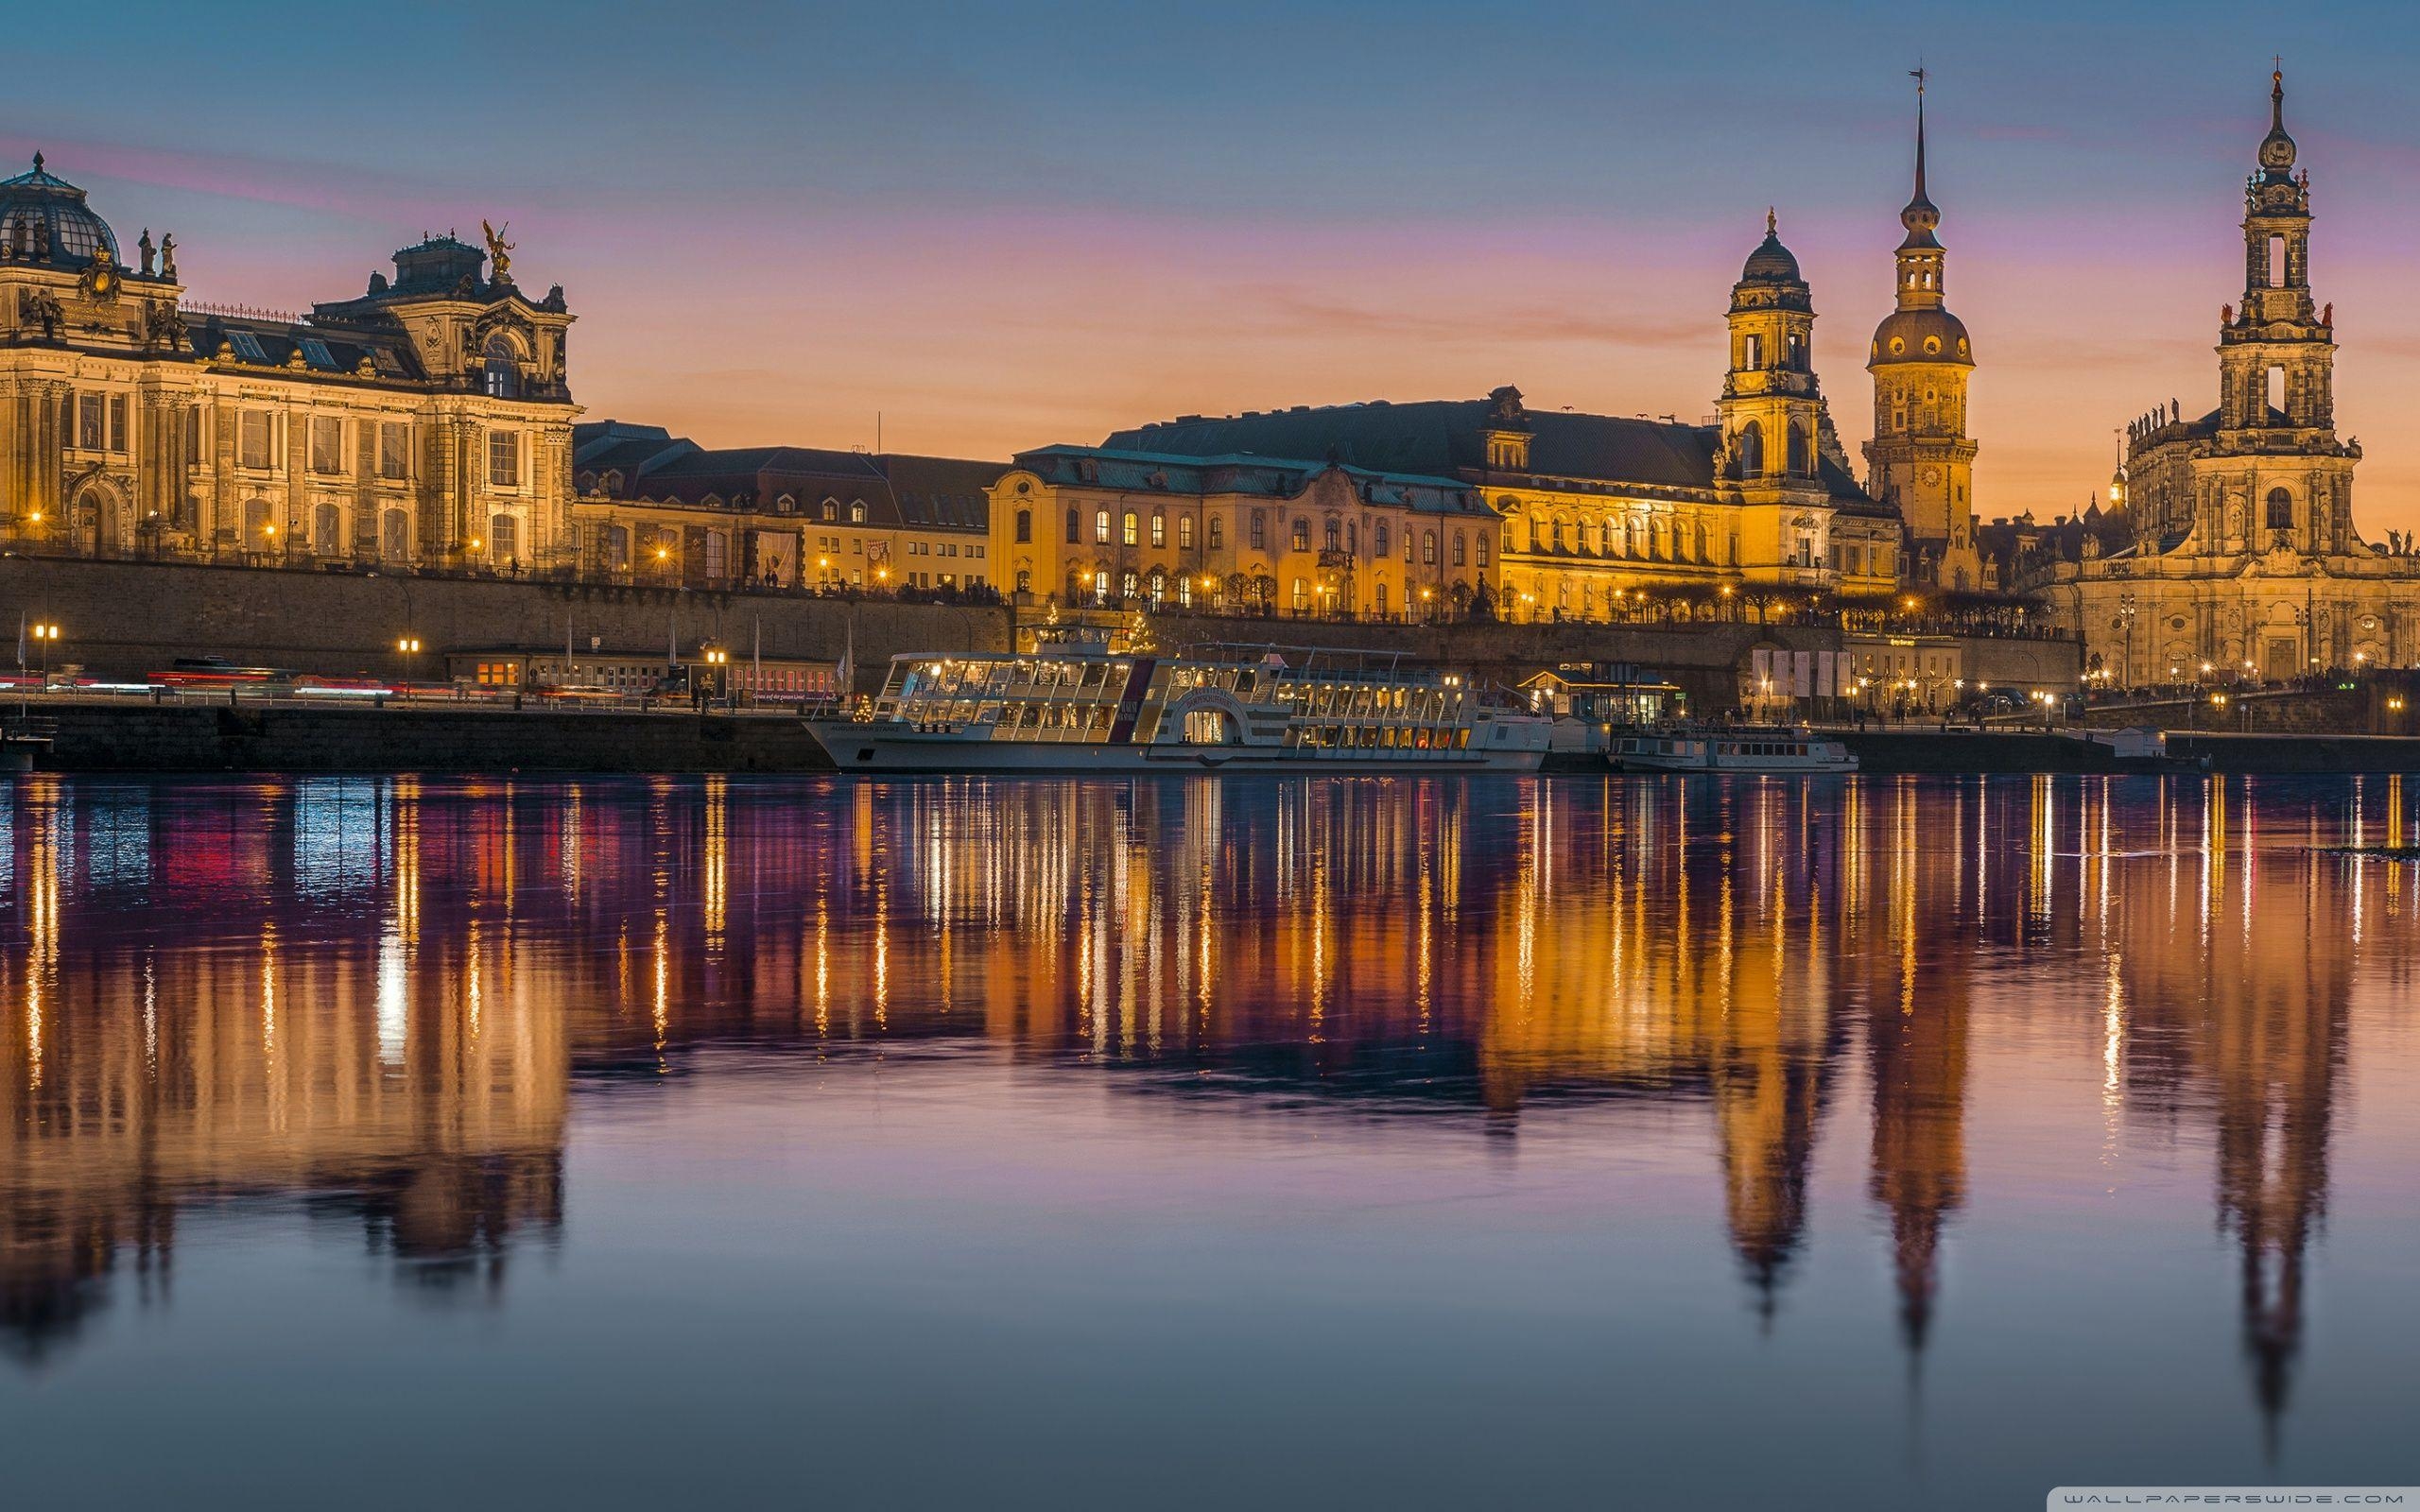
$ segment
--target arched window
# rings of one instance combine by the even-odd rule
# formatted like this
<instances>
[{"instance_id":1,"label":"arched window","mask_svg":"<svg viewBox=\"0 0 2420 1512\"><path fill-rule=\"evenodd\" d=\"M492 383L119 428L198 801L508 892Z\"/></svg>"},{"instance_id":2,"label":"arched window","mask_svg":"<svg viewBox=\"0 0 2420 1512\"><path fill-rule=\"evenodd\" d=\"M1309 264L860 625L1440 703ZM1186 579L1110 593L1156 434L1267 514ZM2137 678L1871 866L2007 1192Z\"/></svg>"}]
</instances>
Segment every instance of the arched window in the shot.
<instances>
[{"instance_id":1,"label":"arched window","mask_svg":"<svg viewBox=\"0 0 2420 1512\"><path fill-rule=\"evenodd\" d=\"M1385 522L1380 522L1374 525L1374 557L1384 558L1390 556L1392 539L1390 525Z\"/></svg>"},{"instance_id":2,"label":"arched window","mask_svg":"<svg viewBox=\"0 0 2420 1512\"><path fill-rule=\"evenodd\" d=\"M819 507L819 518L825 522L835 522L838 519L837 499L825 498Z\"/></svg>"},{"instance_id":3,"label":"arched window","mask_svg":"<svg viewBox=\"0 0 2420 1512\"><path fill-rule=\"evenodd\" d=\"M1466 561L1466 538L1463 532L1458 531L1453 535L1451 552L1452 565L1459 568L1464 566ZM1433 561L1433 551L1430 559Z\"/></svg>"},{"instance_id":4,"label":"arched window","mask_svg":"<svg viewBox=\"0 0 2420 1512\"><path fill-rule=\"evenodd\" d=\"M1112 539L1112 512L1107 509L1098 509L1095 514L1094 530L1096 544L1108 544Z\"/></svg>"},{"instance_id":5,"label":"arched window","mask_svg":"<svg viewBox=\"0 0 2420 1512\"><path fill-rule=\"evenodd\" d=\"M1208 549L1217 550L1223 548L1223 520L1221 516L1213 515L1208 518L1206 524L1206 542Z\"/></svg>"},{"instance_id":6,"label":"arched window","mask_svg":"<svg viewBox=\"0 0 2420 1512\"><path fill-rule=\"evenodd\" d=\"M1155 548L1164 548L1167 542L1166 516L1164 512L1155 510L1150 520L1150 544Z\"/></svg>"},{"instance_id":7,"label":"arched window","mask_svg":"<svg viewBox=\"0 0 2420 1512\"><path fill-rule=\"evenodd\" d=\"M1791 370L1804 370L1806 364L1806 341L1803 334L1793 332L1787 337L1787 367Z\"/></svg>"},{"instance_id":8,"label":"arched window","mask_svg":"<svg viewBox=\"0 0 2420 1512\"><path fill-rule=\"evenodd\" d=\"M490 397L503 399L518 399L522 392L521 375L515 349L510 340L501 335L490 336L483 347L485 393Z\"/></svg>"},{"instance_id":9,"label":"arched window","mask_svg":"<svg viewBox=\"0 0 2420 1512\"><path fill-rule=\"evenodd\" d=\"M1309 523L1306 518L1298 517L1292 522L1291 538L1291 548L1296 551L1307 551L1310 547Z\"/></svg>"},{"instance_id":10,"label":"arched window","mask_svg":"<svg viewBox=\"0 0 2420 1512\"><path fill-rule=\"evenodd\" d=\"M1789 472L1795 476L1807 476L1813 473L1813 451L1810 433L1805 423L1793 423L1789 430Z\"/></svg>"},{"instance_id":11,"label":"arched window","mask_svg":"<svg viewBox=\"0 0 2420 1512\"><path fill-rule=\"evenodd\" d=\"M337 505L330 503L320 503L315 507L312 545L322 557L341 554L344 544L341 539L340 512Z\"/></svg>"},{"instance_id":12,"label":"arched window","mask_svg":"<svg viewBox=\"0 0 2420 1512\"><path fill-rule=\"evenodd\" d=\"M620 524L609 525L604 532L604 554L606 567L615 571L627 570L631 563L631 537L629 528ZM390 511L388 517L390 529L401 517L401 511Z\"/></svg>"},{"instance_id":13,"label":"arched window","mask_svg":"<svg viewBox=\"0 0 2420 1512\"><path fill-rule=\"evenodd\" d=\"M850 522L856 524L864 524L867 517L865 505L861 502L853 502L850 507Z\"/></svg>"},{"instance_id":14,"label":"arched window","mask_svg":"<svg viewBox=\"0 0 2420 1512\"><path fill-rule=\"evenodd\" d=\"M1065 510L1064 537L1065 542L1070 544L1079 543L1080 537L1080 511L1076 506L1069 506Z\"/></svg>"},{"instance_id":15,"label":"arched window","mask_svg":"<svg viewBox=\"0 0 2420 1512\"><path fill-rule=\"evenodd\" d=\"M1424 565L1435 565L1437 561L1437 538L1434 531L1424 532L1422 546Z\"/></svg>"},{"instance_id":16,"label":"arched window","mask_svg":"<svg viewBox=\"0 0 2420 1512\"><path fill-rule=\"evenodd\" d=\"M2292 494L2286 489L2281 487L2271 490L2266 497L2266 522L2268 529L2289 531L2294 527Z\"/></svg>"},{"instance_id":17,"label":"arched window","mask_svg":"<svg viewBox=\"0 0 2420 1512\"><path fill-rule=\"evenodd\" d=\"M1751 420L1737 435L1737 451L1739 476L1743 478L1761 477L1764 473L1763 439L1760 423Z\"/></svg>"},{"instance_id":18,"label":"arched window","mask_svg":"<svg viewBox=\"0 0 2420 1512\"><path fill-rule=\"evenodd\" d=\"M517 521L511 514L498 513L491 517L488 540L490 562L499 565L509 564L518 559ZM721 538L718 532L709 537L710 547Z\"/></svg>"},{"instance_id":19,"label":"arched window","mask_svg":"<svg viewBox=\"0 0 2420 1512\"><path fill-rule=\"evenodd\" d=\"M1694 526L1694 543L1693 559L1702 563L1710 562L1708 531L1702 522Z\"/></svg>"},{"instance_id":20,"label":"arched window","mask_svg":"<svg viewBox=\"0 0 2420 1512\"><path fill-rule=\"evenodd\" d=\"M1121 523L1121 543L1127 546L1136 546L1139 542L1139 516L1137 511L1128 510L1123 512Z\"/></svg>"},{"instance_id":21,"label":"arched window","mask_svg":"<svg viewBox=\"0 0 2420 1512\"><path fill-rule=\"evenodd\" d=\"M1015 512L1014 541L1019 543L1029 543L1032 539L1032 517L1030 509L1021 508Z\"/></svg>"},{"instance_id":22,"label":"arched window","mask_svg":"<svg viewBox=\"0 0 2420 1512\"><path fill-rule=\"evenodd\" d=\"M1374 608L1376 613L1382 616L1389 612L1389 595L1388 585L1382 577L1374 584Z\"/></svg>"},{"instance_id":23,"label":"arched window","mask_svg":"<svg viewBox=\"0 0 2420 1512\"><path fill-rule=\"evenodd\" d=\"M408 557L410 541L410 522L408 513L402 509L389 509L383 515L381 521L380 548L382 556L389 561L403 561Z\"/></svg>"},{"instance_id":24,"label":"arched window","mask_svg":"<svg viewBox=\"0 0 2420 1512\"><path fill-rule=\"evenodd\" d=\"M1195 517L1189 514L1180 515L1178 522L1178 543L1180 550L1189 551L1193 549L1195 544Z\"/></svg>"},{"instance_id":25,"label":"arched window","mask_svg":"<svg viewBox=\"0 0 2420 1512\"><path fill-rule=\"evenodd\" d=\"M1324 548L1331 552L1340 549L1340 523L1332 517L1324 522Z\"/></svg>"}]
</instances>

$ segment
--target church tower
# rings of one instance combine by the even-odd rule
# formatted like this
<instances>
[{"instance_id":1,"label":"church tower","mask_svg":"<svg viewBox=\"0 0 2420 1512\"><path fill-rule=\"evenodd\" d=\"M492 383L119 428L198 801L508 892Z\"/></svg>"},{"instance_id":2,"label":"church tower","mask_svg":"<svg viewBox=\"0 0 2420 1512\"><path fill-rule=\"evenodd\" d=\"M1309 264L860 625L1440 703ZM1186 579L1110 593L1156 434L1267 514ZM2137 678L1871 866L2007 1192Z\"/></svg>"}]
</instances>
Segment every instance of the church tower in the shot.
<instances>
[{"instance_id":1,"label":"church tower","mask_svg":"<svg viewBox=\"0 0 2420 1512\"><path fill-rule=\"evenodd\" d=\"M1731 362L1717 407L1719 420L1718 484L1732 493L1741 507L1740 560L1779 564L1783 576L1825 565L1831 494L1822 472L1821 450L1825 418L1811 356L1812 296L1793 254L1778 240L1776 218L1769 209L1766 237L1745 261L1728 313Z\"/></svg>"},{"instance_id":2,"label":"church tower","mask_svg":"<svg viewBox=\"0 0 2420 1512\"><path fill-rule=\"evenodd\" d=\"M2308 252L2310 223L2308 171L2295 175L2296 145L2282 125L2282 72L2273 72L2272 128L2260 145L2257 169L2246 181L2246 285L2241 306L2223 320L2221 335L2221 432L2332 432L2332 361L2335 348L2328 318L2314 310L2308 281Z\"/></svg>"},{"instance_id":3,"label":"church tower","mask_svg":"<svg viewBox=\"0 0 2420 1512\"><path fill-rule=\"evenodd\" d=\"M1899 216L1907 233L1896 251L1896 306L1876 330L1867 365L1875 382L1875 435L1864 450L1869 468L1868 492L1897 510L1911 540L1910 576L1962 592L1981 587L1981 566L1975 543L1971 481L1977 444L1966 435L1966 389L1974 364L1966 328L1944 304L1945 249L1934 236L1940 213L1927 198L1923 75L1919 69L1913 194Z\"/></svg>"}]
</instances>

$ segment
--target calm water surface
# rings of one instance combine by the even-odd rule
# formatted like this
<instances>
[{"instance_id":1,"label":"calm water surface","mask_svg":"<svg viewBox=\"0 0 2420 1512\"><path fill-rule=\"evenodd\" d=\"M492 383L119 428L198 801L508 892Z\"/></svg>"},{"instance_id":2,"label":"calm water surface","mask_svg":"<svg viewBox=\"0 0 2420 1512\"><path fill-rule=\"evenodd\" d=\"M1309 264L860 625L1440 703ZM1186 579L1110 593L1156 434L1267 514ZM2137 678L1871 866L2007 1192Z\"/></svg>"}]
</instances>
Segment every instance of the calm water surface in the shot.
<instances>
[{"instance_id":1,"label":"calm water surface","mask_svg":"<svg viewBox=\"0 0 2420 1512\"><path fill-rule=\"evenodd\" d=\"M495 782L94 782L28 779L0 792L0 1482L16 1503L495 1504L1328 1503L2037 1507L2054 1483L2419 1481L2420 869L2315 850L2420 837L2420 782L2002 778L1960 781Z\"/></svg>"}]
</instances>

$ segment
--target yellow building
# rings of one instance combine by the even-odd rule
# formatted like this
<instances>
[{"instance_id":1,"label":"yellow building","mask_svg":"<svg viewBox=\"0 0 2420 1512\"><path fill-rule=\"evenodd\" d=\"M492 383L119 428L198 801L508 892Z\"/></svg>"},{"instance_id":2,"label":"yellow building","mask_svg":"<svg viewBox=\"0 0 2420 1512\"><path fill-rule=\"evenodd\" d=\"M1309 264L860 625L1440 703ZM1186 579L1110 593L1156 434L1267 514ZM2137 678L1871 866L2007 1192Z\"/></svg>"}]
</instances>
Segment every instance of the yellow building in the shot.
<instances>
[{"instance_id":1,"label":"yellow building","mask_svg":"<svg viewBox=\"0 0 2420 1512\"><path fill-rule=\"evenodd\" d=\"M511 282L509 241L491 232L485 251L444 235L396 252L394 279L373 273L362 297L315 305L307 317L225 308L187 301L173 236L142 234L136 265L123 264L113 230L37 157L33 170L0 183L0 537L18 551L243 560L257 563L389 562L538 570L569 565L568 460L573 406L565 378L566 309L560 286L533 301Z\"/></svg>"},{"instance_id":2,"label":"yellow building","mask_svg":"<svg viewBox=\"0 0 2420 1512\"><path fill-rule=\"evenodd\" d=\"M1114 434L1100 447L1058 447L1026 455L994 491L994 545L1007 582L1087 602L1149 602L1154 569L1177 598L1186 576L1229 603L1296 612L1401 616L1483 611L1516 620L1603 620L1716 610L1721 597L1883 596L1896 584L1900 531L1895 516L1857 486L1831 425L1813 367L1809 290L1770 223L1731 294L1727 369L1715 416L1703 423L1530 410L1510 385L1480 400L1359 404L1175 420ZM1149 520L1198 488L1208 501L1191 545L1150 538ZM1239 544L1232 532L1257 515L1275 535ZM1028 538L1017 534L1019 504L1034 513ZM1242 593L1218 586L1236 574L1247 578Z\"/></svg>"},{"instance_id":3,"label":"yellow building","mask_svg":"<svg viewBox=\"0 0 2420 1512\"><path fill-rule=\"evenodd\" d=\"M573 508L582 576L647 584L911 593L988 597L994 586L985 491L1004 469L996 462L789 447L706 449L658 427L606 421L576 427Z\"/></svg>"},{"instance_id":4,"label":"yellow building","mask_svg":"<svg viewBox=\"0 0 2420 1512\"><path fill-rule=\"evenodd\" d=\"M1493 596L1495 521L1468 486L1453 479L1372 472L1344 466L1240 455L1196 457L1105 448L1054 447L1021 455L992 489L992 546L1021 600L1090 607L1128 604L1248 612L1418 618Z\"/></svg>"},{"instance_id":5,"label":"yellow building","mask_svg":"<svg viewBox=\"0 0 2420 1512\"><path fill-rule=\"evenodd\" d=\"M2272 125L2245 186L2245 293L2221 311L2219 407L2192 421L2171 401L2127 427L2125 462L2112 491L2121 521L2100 518L2014 561L2015 573L2084 639L2088 668L2118 687L2234 676L2278 681L2325 670L2420 664L2420 557L2400 538L2384 550L2362 539L2352 515L2353 472L2362 454L2358 441L2338 438L2333 418L2333 307L2316 302L2308 279L2309 175L2294 172L2298 147L2282 125L2282 75L2273 75Z\"/></svg>"}]
</instances>

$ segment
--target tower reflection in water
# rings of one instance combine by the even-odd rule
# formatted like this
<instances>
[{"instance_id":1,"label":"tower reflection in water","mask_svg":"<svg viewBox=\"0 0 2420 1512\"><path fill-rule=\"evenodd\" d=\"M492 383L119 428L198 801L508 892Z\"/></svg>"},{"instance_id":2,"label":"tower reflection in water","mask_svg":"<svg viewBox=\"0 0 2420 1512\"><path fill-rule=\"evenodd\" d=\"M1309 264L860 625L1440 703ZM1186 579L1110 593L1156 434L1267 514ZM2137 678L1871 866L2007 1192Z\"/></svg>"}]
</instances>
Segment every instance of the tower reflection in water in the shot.
<instances>
[{"instance_id":1,"label":"tower reflection in water","mask_svg":"<svg viewBox=\"0 0 2420 1512\"><path fill-rule=\"evenodd\" d=\"M698 1070L707 1050L764 1058L924 1040L1167 1097L1285 1106L1313 1117L1457 1117L1500 1140L1579 1101L1634 1100L1707 1110L1726 1229L1754 1309L1771 1325L1806 1244L1816 1147L1864 1122L1866 1182L1911 1352L1947 1309L1941 1259L1968 1206L1970 1061L1979 1036L2048 1040L2089 1065L2109 1124L2192 1130L2215 1149L2218 1219L2241 1257L2240 1317L2256 1397L2274 1415L2296 1359L2357 971L2404 974L2420 924L2420 889L2401 873L2312 851L2312 840L2401 841L2410 799L2401 787L2049 778L1942 781L1142 783L432 782L339 779L226 785L19 782L1 807L0 1338L38 1358L119 1287L165 1297L179 1214L243 1196L287 1199L354 1223L415 1280L499 1284L514 1249L562 1236L573 1099Z\"/></svg>"}]
</instances>

